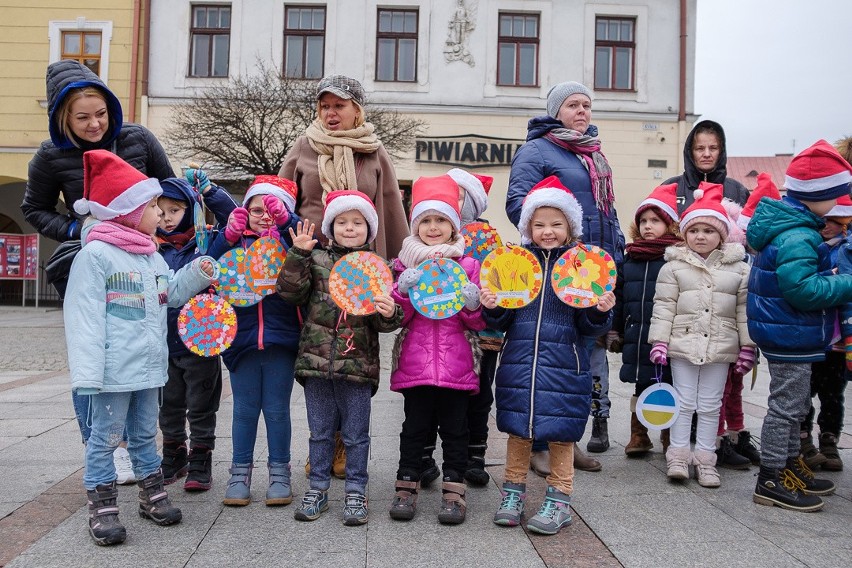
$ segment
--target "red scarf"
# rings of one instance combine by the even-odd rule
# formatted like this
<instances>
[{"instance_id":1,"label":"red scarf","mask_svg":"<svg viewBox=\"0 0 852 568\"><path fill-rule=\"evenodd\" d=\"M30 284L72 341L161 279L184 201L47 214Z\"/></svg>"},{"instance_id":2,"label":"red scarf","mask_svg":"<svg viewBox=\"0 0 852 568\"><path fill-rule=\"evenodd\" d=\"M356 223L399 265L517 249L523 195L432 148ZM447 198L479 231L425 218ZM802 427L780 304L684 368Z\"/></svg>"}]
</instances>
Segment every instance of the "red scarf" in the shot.
<instances>
[{"instance_id":1,"label":"red scarf","mask_svg":"<svg viewBox=\"0 0 852 568\"><path fill-rule=\"evenodd\" d=\"M681 238L666 232L661 238L651 239L636 240L626 246L625 252L634 260L645 261L656 260L662 258L666 249L670 246L676 245L682 242Z\"/></svg>"},{"instance_id":2,"label":"red scarf","mask_svg":"<svg viewBox=\"0 0 852 568\"><path fill-rule=\"evenodd\" d=\"M194 240L195 236L195 227L191 227L183 232L178 232L167 235L158 234L157 237L160 243L169 243L177 250L181 250L190 240Z\"/></svg>"}]
</instances>

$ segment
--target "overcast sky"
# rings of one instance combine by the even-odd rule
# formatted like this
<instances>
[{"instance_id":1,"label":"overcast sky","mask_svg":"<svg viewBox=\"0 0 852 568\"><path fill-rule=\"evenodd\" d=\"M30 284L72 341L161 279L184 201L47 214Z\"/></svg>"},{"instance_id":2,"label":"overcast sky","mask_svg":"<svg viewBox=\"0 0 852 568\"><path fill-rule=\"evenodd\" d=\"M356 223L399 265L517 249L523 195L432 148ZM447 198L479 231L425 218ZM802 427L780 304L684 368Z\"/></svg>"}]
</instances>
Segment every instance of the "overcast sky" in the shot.
<instances>
[{"instance_id":1,"label":"overcast sky","mask_svg":"<svg viewBox=\"0 0 852 568\"><path fill-rule=\"evenodd\" d=\"M852 134L852 3L848 0L698 0L695 112L703 118L717 120L726 130L728 156L757 156L800 151L820 138L833 142L840 137Z\"/></svg>"}]
</instances>

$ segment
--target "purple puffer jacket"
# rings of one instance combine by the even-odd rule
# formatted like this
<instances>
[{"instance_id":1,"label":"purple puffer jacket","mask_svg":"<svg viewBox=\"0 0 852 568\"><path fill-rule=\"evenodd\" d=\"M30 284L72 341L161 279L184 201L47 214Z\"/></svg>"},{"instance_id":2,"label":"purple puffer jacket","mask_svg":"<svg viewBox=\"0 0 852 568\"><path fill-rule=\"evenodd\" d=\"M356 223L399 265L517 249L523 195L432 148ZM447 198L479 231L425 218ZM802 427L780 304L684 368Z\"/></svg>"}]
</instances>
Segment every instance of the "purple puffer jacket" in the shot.
<instances>
[{"instance_id":1,"label":"purple puffer jacket","mask_svg":"<svg viewBox=\"0 0 852 568\"><path fill-rule=\"evenodd\" d=\"M478 392L479 378L474 369L473 347L466 331L480 331L486 327L481 314L481 308L471 311L465 308L454 316L440 320L432 320L416 312L407 294L401 296L395 282L392 294L393 300L402 307L404 315L402 323L403 330L398 338L394 351L394 369L391 376L390 389L394 391L420 386L430 386ZM453 259L461 265L471 282L479 286L480 263L471 257L466 256ZM406 268L397 258L392 264L397 277Z\"/></svg>"}]
</instances>

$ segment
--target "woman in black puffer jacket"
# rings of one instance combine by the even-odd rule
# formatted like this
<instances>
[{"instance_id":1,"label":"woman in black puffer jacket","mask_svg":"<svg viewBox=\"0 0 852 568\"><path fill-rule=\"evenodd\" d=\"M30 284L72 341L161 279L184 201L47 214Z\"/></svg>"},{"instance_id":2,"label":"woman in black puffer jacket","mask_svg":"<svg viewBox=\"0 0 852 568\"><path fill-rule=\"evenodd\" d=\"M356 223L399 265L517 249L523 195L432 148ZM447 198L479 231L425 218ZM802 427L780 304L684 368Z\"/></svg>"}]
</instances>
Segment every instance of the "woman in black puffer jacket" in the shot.
<instances>
[{"instance_id":1,"label":"woman in black puffer jacket","mask_svg":"<svg viewBox=\"0 0 852 568\"><path fill-rule=\"evenodd\" d=\"M152 133L140 125L128 123L124 125L120 102L99 77L86 67L76 61L62 60L48 66L46 78L50 139L43 142L29 164L26 190L21 208L27 221L43 236L62 243L80 239L83 217L74 212L73 204L83 196L83 176L82 157L85 150L106 149L116 154L146 175L162 180L175 175L162 147ZM66 270L57 281L55 275L52 282L63 296L67 275ZM64 201L67 213L57 211L60 195ZM64 251L70 250L68 268L74 250L70 244Z\"/></svg>"}]
</instances>

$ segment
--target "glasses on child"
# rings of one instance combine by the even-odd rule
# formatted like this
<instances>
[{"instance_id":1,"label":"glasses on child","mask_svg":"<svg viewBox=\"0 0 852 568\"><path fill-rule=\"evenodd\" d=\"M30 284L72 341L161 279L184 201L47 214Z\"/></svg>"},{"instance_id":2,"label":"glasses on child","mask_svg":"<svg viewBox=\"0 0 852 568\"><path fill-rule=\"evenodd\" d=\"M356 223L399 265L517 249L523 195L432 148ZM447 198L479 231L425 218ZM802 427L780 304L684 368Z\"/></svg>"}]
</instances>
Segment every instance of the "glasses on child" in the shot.
<instances>
[{"instance_id":1,"label":"glasses on child","mask_svg":"<svg viewBox=\"0 0 852 568\"><path fill-rule=\"evenodd\" d=\"M262 218L265 214L269 214L266 208L262 207L253 207L248 210L250 215L255 218Z\"/></svg>"}]
</instances>

